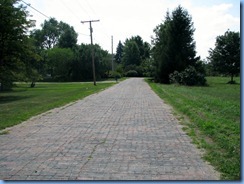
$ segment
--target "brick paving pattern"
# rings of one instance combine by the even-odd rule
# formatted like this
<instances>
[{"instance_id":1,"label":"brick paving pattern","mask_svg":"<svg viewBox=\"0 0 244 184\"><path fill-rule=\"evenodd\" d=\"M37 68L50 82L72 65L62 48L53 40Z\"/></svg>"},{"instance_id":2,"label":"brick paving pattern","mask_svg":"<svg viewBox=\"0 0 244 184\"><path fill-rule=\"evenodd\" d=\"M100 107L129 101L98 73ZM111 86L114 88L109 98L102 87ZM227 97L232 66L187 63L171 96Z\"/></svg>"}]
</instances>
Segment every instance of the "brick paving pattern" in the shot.
<instances>
[{"instance_id":1,"label":"brick paving pattern","mask_svg":"<svg viewBox=\"0 0 244 184\"><path fill-rule=\"evenodd\" d=\"M191 143L191 139L182 131L182 127L177 120L172 114L171 108L162 101L141 78L128 79L108 89L96 94L92 95L74 103L53 110L32 118L25 122L9 129L9 134L0 135L0 179L3 180L219 180L219 173L215 172L213 168L201 159L201 152Z\"/></svg>"}]
</instances>

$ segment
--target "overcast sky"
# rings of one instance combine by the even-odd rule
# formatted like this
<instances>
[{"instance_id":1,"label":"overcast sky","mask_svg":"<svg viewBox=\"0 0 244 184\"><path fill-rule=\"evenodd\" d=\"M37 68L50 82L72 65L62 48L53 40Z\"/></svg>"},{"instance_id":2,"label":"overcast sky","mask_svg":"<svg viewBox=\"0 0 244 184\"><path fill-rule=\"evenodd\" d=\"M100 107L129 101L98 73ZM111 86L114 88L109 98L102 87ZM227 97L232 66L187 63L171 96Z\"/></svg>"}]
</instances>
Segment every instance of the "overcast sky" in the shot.
<instances>
[{"instance_id":1,"label":"overcast sky","mask_svg":"<svg viewBox=\"0 0 244 184\"><path fill-rule=\"evenodd\" d=\"M171 12L179 5L186 9L192 17L194 24L196 30L194 36L196 43L196 49L197 53L203 59L208 56L208 50L214 46L216 36L224 34L229 28L232 31L240 31L240 1L236 0L24 0L26 3L30 3L33 7L40 11L47 16L56 18L59 21L65 22L74 27L75 31L79 33L78 44L83 43L90 43L89 30L89 24L80 24L81 21L100 19L100 22L96 22L92 24L94 42L100 45L103 49L108 50L111 54L111 35L114 39L113 45L115 54L117 45L120 39L123 43L126 38L138 35L142 37L144 41L151 43L151 38L154 34L153 29L164 20L167 9ZM33 15L32 19L36 20L36 27L40 29L40 25L47 18L34 10L28 7L30 14Z\"/></svg>"}]
</instances>

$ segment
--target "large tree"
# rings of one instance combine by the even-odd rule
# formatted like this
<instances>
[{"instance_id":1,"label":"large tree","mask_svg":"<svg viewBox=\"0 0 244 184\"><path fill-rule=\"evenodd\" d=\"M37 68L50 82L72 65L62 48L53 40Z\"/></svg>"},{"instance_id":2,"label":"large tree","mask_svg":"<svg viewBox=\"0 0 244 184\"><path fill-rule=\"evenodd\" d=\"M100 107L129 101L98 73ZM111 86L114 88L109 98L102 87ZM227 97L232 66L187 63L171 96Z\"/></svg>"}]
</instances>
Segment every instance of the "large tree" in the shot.
<instances>
[{"instance_id":1,"label":"large tree","mask_svg":"<svg viewBox=\"0 0 244 184\"><path fill-rule=\"evenodd\" d=\"M49 49L53 48L56 44L57 45L59 37L60 37L60 32L59 25L58 21L54 18L50 18L49 20L45 20L44 22L45 23L40 26L42 26L41 37L42 44L44 48Z\"/></svg>"},{"instance_id":2,"label":"large tree","mask_svg":"<svg viewBox=\"0 0 244 184\"><path fill-rule=\"evenodd\" d=\"M195 29L194 30L192 19L187 10L179 6L170 14L168 11L164 22L156 27L154 31L156 36L153 41L154 46L153 50L153 54L157 69L155 77L157 81L165 83L169 83L169 75L175 71L179 71L180 72L184 70L189 66L195 66L200 57L196 57L195 44L193 36Z\"/></svg>"},{"instance_id":3,"label":"large tree","mask_svg":"<svg viewBox=\"0 0 244 184\"><path fill-rule=\"evenodd\" d=\"M25 7L21 4L20 4L18 0L1 0L0 5L0 76L1 90L6 89L11 87L13 80L16 80L16 77L21 70L25 67L25 61L22 59L31 54L28 45L29 44L28 39L27 32L29 28L33 26L33 22L27 19L28 13Z\"/></svg>"},{"instance_id":4,"label":"large tree","mask_svg":"<svg viewBox=\"0 0 244 184\"><path fill-rule=\"evenodd\" d=\"M77 39L78 35L75 31L73 27L61 21L59 24L60 34L60 36L58 42L58 46L62 48L73 48L75 47L77 43Z\"/></svg>"},{"instance_id":5,"label":"large tree","mask_svg":"<svg viewBox=\"0 0 244 184\"><path fill-rule=\"evenodd\" d=\"M216 39L215 47L214 49L210 49L209 54L209 59L212 66L214 70L222 74L231 76L231 81L229 82L234 83L233 79L234 75L236 75L240 73L240 36L239 32L226 31L224 35L218 36Z\"/></svg>"},{"instance_id":6,"label":"large tree","mask_svg":"<svg viewBox=\"0 0 244 184\"><path fill-rule=\"evenodd\" d=\"M78 34L75 31L73 27L63 22L59 22L54 18L50 18L49 20L45 20L43 24L40 26L42 27L40 30L38 29L31 32L31 37L33 37L36 41L36 46L42 49L50 49L56 46L63 48L72 48L76 46Z\"/></svg>"},{"instance_id":7,"label":"large tree","mask_svg":"<svg viewBox=\"0 0 244 184\"><path fill-rule=\"evenodd\" d=\"M125 43L123 54L123 58L122 60L123 64L125 67L131 65L139 66L141 63L140 51L138 46L136 42L133 40L127 40Z\"/></svg>"}]
</instances>

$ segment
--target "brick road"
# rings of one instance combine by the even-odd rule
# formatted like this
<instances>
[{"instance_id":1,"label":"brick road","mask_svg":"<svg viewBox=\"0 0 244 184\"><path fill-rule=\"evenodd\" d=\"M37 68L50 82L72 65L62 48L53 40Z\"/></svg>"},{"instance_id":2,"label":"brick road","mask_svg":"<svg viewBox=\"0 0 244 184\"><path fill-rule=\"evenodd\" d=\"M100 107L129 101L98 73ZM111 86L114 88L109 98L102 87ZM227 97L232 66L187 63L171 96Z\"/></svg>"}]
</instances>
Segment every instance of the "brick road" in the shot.
<instances>
[{"instance_id":1,"label":"brick road","mask_svg":"<svg viewBox=\"0 0 244 184\"><path fill-rule=\"evenodd\" d=\"M172 114L171 108L162 101L150 88L142 79L135 78L126 80L108 89L66 106L52 110L39 116L34 117L23 123L9 129L9 133L4 135L0 135L0 179L5 180L219 180L219 174L209 165L204 162L201 158L201 152L191 143L191 139L182 131L182 127L177 120Z\"/></svg>"}]
</instances>

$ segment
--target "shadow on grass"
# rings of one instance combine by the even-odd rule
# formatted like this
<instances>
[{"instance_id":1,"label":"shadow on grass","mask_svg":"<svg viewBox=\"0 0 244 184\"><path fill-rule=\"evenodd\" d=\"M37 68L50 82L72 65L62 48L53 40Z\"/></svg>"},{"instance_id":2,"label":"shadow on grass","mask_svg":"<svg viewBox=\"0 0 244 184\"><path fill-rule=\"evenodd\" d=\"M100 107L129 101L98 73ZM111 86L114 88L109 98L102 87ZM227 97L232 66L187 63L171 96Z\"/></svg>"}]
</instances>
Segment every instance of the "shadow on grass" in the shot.
<instances>
[{"instance_id":1,"label":"shadow on grass","mask_svg":"<svg viewBox=\"0 0 244 184\"><path fill-rule=\"evenodd\" d=\"M10 102L26 99L31 97L29 96L16 96L12 95L14 96L0 96L0 104L5 104Z\"/></svg>"}]
</instances>

